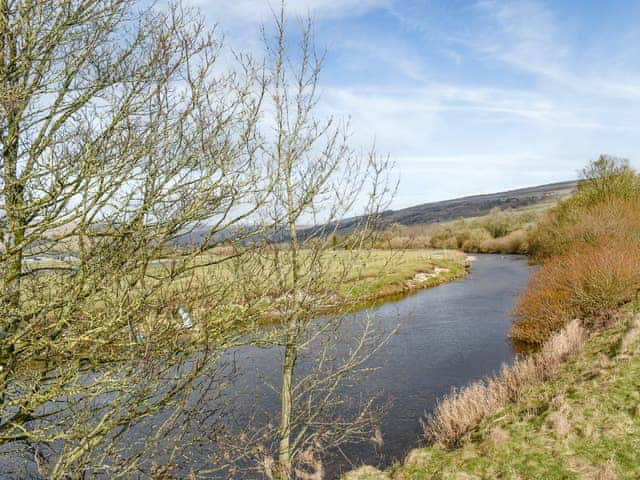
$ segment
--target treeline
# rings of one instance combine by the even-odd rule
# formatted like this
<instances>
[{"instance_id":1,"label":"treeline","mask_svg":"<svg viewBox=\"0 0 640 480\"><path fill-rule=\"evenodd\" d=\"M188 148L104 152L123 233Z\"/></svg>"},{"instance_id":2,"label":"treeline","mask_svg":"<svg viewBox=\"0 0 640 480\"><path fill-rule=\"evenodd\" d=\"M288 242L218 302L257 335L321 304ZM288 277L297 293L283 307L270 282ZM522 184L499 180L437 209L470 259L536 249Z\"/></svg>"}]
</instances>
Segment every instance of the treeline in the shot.
<instances>
[{"instance_id":1,"label":"treeline","mask_svg":"<svg viewBox=\"0 0 640 480\"><path fill-rule=\"evenodd\" d=\"M602 156L583 171L584 182L580 184L575 194L548 211L529 235L530 255L542 265L533 275L515 309L516 319L511 334L514 339L534 343L541 343L576 318L581 319L584 326L592 330L610 324L619 306L635 298L640 286L640 178L626 160Z\"/></svg>"}]
</instances>

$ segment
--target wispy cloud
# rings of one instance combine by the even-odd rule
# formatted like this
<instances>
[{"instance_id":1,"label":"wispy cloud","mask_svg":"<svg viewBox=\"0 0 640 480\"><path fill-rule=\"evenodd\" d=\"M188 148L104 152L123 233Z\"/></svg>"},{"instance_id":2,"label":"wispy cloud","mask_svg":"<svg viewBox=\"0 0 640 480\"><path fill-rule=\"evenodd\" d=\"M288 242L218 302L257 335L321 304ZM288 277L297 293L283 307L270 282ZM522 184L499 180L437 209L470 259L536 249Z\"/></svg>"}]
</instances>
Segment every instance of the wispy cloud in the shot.
<instances>
[{"instance_id":1,"label":"wispy cloud","mask_svg":"<svg viewBox=\"0 0 640 480\"><path fill-rule=\"evenodd\" d=\"M351 117L355 143L369 144L374 137L379 148L395 157L403 180L396 205L521 186L575 177L575 172L588 160L603 152L640 159L640 29L631 12L606 9L597 2L580 4L540 0L435 2L415 0L288 0L286 6L289 17L311 13L316 20L318 46L328 48L328 60L322 80L322 113ZM254 0L189 0L200 4L211 20L218 22L235 48L260 51L258 23L269 20L272 6L279 7L278 1ZM610 17L606 22L601 16L605 10ZM634 12L640 20L640 5Z\"/></svg>"},{"instance_id":2,"label":"wispy cloud","mask_svg":"<svg viewBox=\"0 0 640 480\"><path fill-rule=\"evenodd\" d=\"M212 15L221 19L253 23L257 23L269 20L273 11L277 11L280 7L280 0L196 0L190 0L190 2L202 8ZM286 0L286 10L289 15L297 16L311 14L315 19L336 18L363 13L374 8L387 7L390 0Z\"/></svg>"},{"instance_id":3,"label":"wispy cloud","mask_svg":"<svg viewBox=\"0 0 640 480\"><path fill-rule=\"evenodd\" d=\"M584 43L577 43L570 38L568 30L549 5L540 1L526 0L511 2L500 2L493 0L480 0L475 7L485 19L481 34L475 33L472 38L467 39L467 45L474 47L485 55L499 60L516 69L530 73L542 79L561 84L568 88L591 95L640 100L640 74L629 69L629 64L617 65L610 59L620 52L613 51L601 51L598 56L588 56Z\"/></svg>"}]
</instances>

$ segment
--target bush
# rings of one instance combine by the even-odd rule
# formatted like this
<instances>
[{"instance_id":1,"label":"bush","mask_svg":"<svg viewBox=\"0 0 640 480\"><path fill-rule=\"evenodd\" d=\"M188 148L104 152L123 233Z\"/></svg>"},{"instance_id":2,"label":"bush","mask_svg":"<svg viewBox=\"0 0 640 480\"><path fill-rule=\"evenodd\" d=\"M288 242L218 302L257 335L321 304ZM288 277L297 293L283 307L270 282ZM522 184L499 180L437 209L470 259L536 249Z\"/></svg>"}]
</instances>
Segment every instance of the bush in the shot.
<instances>
[{"instance_id":1,"label":"bush","mask_svg":"<svg viewBox=\"0 0 640 480\"><path fill-rule=\"evenodd\" d=\"M536 259L543 260L549 256L561 254L569 250L575 243L584 243L594 245L608 242L613 237L633 243L640 243L640 211L638 207L640 199L612 198L608 200L592 205L580 205L572 201L565 202L559 210L553 211L532 231L529 239L531 252Z\"/></svg>"},{"instance_id":2,"label":"bush","mask_svg":"<svg viewBox=\"0 0 640 480\"><path fill-rule=\"evenodd\" d=\"M583 171L583 179L574 195L551 210L531 232L529 239L529 248L534 257L543 263L540 269L533 275L515 308L516 321L510 331L513 338L539 344L574 318L582 318L589 329L603 325L619 305L635 297L640 286L640 179L625 161L602 156Z\"/></svg>"},{"instance_id":3,"label":"bush","mask_svg":"<svg viewBox=\"0 0 640 480\"><path fill-rule=\"evenodd\" d=\"M508 234L512 226L512 222L513 220L510 215L496 207L492 209L488 215L484 218L483 225L488 231L493 238L497 238L502 237Z\"/></svg>"},{"instance_id":4,"label":"bush","mask_svg":"<svg viewBox=\"0 0 640 480\"><path fill-rule=\"evenodd\" d=\"M541 343L552 334L558 331L575 318L583 318L586 327L595 328L607 322L613 312L622 304L634 298L640 285L640 249L633 243L613 239L602 245L576 245L570 252L548 259L537 272L533 274L525 290L518 301L514 311L516 319L511 331L511 336L518 340L533 343Z\"/></svg>"},{"instance_id":5,"label":"bush","mask_svg":"<svg viewBox=\"0 0 640 480\"><path fill-rule=\"evenodd\" d=\"M390 239L389 238L388 244L389 248L394 249L403 249L410 248L410 241L409 237L400 236L398 237L394 237Z\"/></svg>"},{"instance_id":6,"label":"bush","mask_svg":"<svg viewBox=\"0 0 640 480\"><path fill-rule=\"evenodd\" d=\"M574 195L552 208L531 233L529 242L532 255L539 260L554 255L566 252L576 242L595 244L612 236L636 242L640 239L640 213L637 208L640 203L640 179L631 168L627 161L603 156L590 164L583 172L583 179Z\"/></svg>"},{"instance_id":7,"label":"bush","mask_svg":"<svg viewBox=\"0 0 640 480\"><path fill-rule=\"evenodd\" d=\"M490 238L485 240L480 243L478 252L486 253L514 254L515 253L526 254L528 250L528 233L524 230L520 229L512 232L501 238Z\"/></svg>"}]
</instances>

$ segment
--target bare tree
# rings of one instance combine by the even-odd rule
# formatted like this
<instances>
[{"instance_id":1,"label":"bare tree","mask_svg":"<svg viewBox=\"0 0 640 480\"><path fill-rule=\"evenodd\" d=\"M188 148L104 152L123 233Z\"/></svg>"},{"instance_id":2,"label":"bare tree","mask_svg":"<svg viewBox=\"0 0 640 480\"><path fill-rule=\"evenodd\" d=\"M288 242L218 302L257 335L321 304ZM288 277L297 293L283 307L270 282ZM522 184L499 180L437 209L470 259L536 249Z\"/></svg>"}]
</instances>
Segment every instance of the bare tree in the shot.
<instances>
[{"instance_id":1,"label":"bare tree","mask_svg":"<svg viewBox=\"0 0 640 480\"><path fill-rule=\"evenodd\" d=\"M338 387L347 378L368 369L367 361L384 340L367 321L348 352L335 352L342 316L313 322L314 315L347 307L349 281L367 261L368 253L360 248L373 230L369 228L392 193L388 159L350 148L349 122L317 117L319 78L323 59L314 50L311 20L303 25L299 51L289 48L283 7L275 19L276 37L265 36L267 51L263 66L242 57L234 68L220 67L221 42L194 12L178 6L144 9L134 0L0 0L0 220L2 224L0 256L0 466L44 477L166 475L184 454L184 447L202 441L224 443L233 437L238 455L223 455L208 472L216 472L252 457L266 474L282 478L305 477L325 451L365 432L373 403L365 398L350 418L339 415L345 404ZM248 343L277 346L283 354L278 425L261 427L251 436L234 435L218 420L219 409L231 403L223 395L233 369L222 360L229 348ZM331 240L342 217L357 210L365 213L346 246ZM253 329L268 316L282 327L262 333ZM257 436L275 439L275 448L256 448ZM300 370L301 359L313 352L313 369ZM193 466L183 463L179 474L185 477ZM211 427L201 437L197 427ZM300 230L303 222L317 227Z\"/></svg>"},{"instance_id":2,"label":"bare tree","mask_svg":"<svg viewBox=\"0 0 640 480\"><path fill-rule=\"evenodd\" d=\"M249 63L221 74L218 59L221 43L194 12L176 6L145 9L133 0L0 0L0 219L2 223L0 258L0 448L27 451L43 475L55 478L86 472L109 472L123 475L150 465L148 457L128 453L120 440L142 419L187 405L194 380L215 367L216 352L234 341L239 329L227 329L226 318L214 318L210 313L232 288L226 276L211 271L211 267L241 254L238 242L259 232L246 224L265 202L270 181L255 164L255 129L262 100L262 83ZM212 245L235 244L224 254L210 254ZM196 360L190 355L196 344L200 353ZM177 423L178 412L167 421Z\"/></svg>"},{"instance_id":3,"label":"bare tree","mask_svg":"<svg viewBox=\"0 0 640 480\"><path fill-rule=\"evenodd\" d=\"M269 223L278 225L285 241L280 245L269 245L270 274L277 289L277 298L270 299L281 327L264 340L282 348L279 421L270 434L277 438L276 461L272 463L262 450L258 453L268 460L262 466L268 476L280 478L318 478L321 473L320 457L330 449L366 433L373 402L369 398L353 409L350 416L340 415L348 409L338 387L348 378L357 376L368 369L367 362L388 337L376 333L370 321L366 321L347 352L336 352L343 315L339 314L347 305L349 282L367 260L369 253L360 248L375 229L370 228L394 192L389 160L378 156L375 151L361 152L351 147L349 122L318 115L319 81L324 57L315 50L312 19L308 18L301 26L298 48L291 48L292 37L288 37L284 3L274 16L275 36L265 32L267 83L262 158L274 186L269 198ZM354 212L363 212L348 245L335 243L334 235L343 217ZM300 361L302 355L312 355L314 368L301 370ZM316 322L312 319L328 307L337 314ZM316 227L301 229L300 224L310 224Z\"/></svg>"}]
</instances>

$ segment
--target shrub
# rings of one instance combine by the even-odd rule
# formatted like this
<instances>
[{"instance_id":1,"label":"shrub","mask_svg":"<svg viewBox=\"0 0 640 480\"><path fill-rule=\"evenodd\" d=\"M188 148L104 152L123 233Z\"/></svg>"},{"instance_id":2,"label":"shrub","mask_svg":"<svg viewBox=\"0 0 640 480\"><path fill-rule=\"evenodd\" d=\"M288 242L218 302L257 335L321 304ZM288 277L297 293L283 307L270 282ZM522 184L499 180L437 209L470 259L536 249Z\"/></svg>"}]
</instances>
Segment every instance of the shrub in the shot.
<instances>
[{"instance_id":1,"label":"shrub","mask_svg":"<svg viewBox=\"0 0 640 480\"><path fill-rule=\"evenodd\" d=\"M496 238L490 238L485 240L480 243L478 251L485 253L496 253L507 254L518 253L525 254L528 250L528 235L526 231L521 229L511 232L504 237Z\"/></svg>"},{"instance_id":2,"label":"shrub","mask_svg":"<svg viewBox=\"0 0 640 480\"><path fill-rule=\"evenodd\" d=\"M486 228L493 238L497 238L502 237L508 234L512 225L512 217L495 206L484 219L483 224L484 228Z\"/></svg>"},{"instance_id":3,"label":"shrub","mask_svg":"<svg viewBox=\"0 0 640 480\"><path fill-rule=\"evenodd\" d=\"M597 243L612 236L635 241L640 240L640 213L637 208L640 203L640 179L631 168L627 161L602 156L583 170L583 179L574 195L560 203L547 214L531 232L530 241L530 250L534 257L541 259L566 252L576 242Z\"/></svg>"},{"instance_id":4,"label":"shrub","mask_svg":"<svg viewBox=\"0 0 640 480\"><path fill-rule=\"evenodd\" d=\"M584 205L576 206L575 202L567 206L563 206L561 215L556 211L552 211L537 227L532 230L530 237L531 251L538 260L542 260L547 257L564 253L577 243L585 243L595 245L609 241L612 236L622 240L636 243L640 243L640 211L638 207L640 199L612 198L605 202L601 202L593 205Z\"/></svg>"},{"instance_id":5,"label":"shrub","mask_svg":"<svg viewBox=\"0 0 640 480\"><path fill-rule=\"evenodd\" d=\"M410 244L410 240L409 237L401 236L397 237L394 237L390 239L389 238L388 244L389 248L394 249L403 249L408 248L410 247L409 242Z\"/></svg>"},{"instance_id":6,"label":"shrub","mask_svg":"<svg viewBox=\"0 0 640 480\"><path fill-rule=\"evenodd\" d=\"M633 298L640 286L640 248L634 243L613 239L597 246L585 244L576 247L570 252L548 259L537 272L533 274L517 303L514 311L516 319L511 331L511 336L516 339L532 343L541 343L553 333L558 331L575 318L584 319L586 327L595 328L606 322L617 307Z\"/></svg>"}]
</instances>

